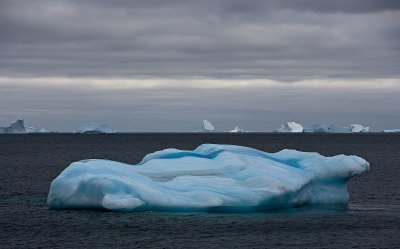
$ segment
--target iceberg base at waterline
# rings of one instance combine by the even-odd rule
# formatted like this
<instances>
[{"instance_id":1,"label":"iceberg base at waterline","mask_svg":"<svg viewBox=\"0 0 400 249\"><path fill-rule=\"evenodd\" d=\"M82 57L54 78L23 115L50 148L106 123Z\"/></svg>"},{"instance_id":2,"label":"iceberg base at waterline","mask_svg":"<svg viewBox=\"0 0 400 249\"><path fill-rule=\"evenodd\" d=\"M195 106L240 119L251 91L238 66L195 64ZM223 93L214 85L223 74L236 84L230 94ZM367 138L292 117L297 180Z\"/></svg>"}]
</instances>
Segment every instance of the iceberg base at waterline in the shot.
<instances>
[{"instance_id":1,"label":"iceberg base at waterline","mask_svg":"<svg viewBox=\"0 0 400 249\"><path fill-rule=\"evenodd\" d=\"M325 157L317 153L303 152L292 150L285 150L275 153L269 153L246 147L231 145L204 144L192 151L168 149L149 154L136 166L113 161L92 159L75 162L65 169L51 184L47 202L51 208L93 209L103 209L119 211L218 211L247 212L296 207L306 205L347 204L349 196L347 190L347 180L351 177L361 174L369 170L369 163L360 157L340 155L331 157Z\"/></svg>"}]
</instances>

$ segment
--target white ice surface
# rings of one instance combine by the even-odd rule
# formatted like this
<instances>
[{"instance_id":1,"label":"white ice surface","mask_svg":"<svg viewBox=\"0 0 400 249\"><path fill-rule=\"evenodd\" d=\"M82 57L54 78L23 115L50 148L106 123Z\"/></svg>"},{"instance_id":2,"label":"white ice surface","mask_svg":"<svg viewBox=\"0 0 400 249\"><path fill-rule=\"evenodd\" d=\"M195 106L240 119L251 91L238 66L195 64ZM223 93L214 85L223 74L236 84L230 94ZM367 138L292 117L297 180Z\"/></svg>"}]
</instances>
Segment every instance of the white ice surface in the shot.
<instances>
[{"instance_id":1,"label":"white ice surface","mask_svg":"<svg viewBox=\"0 0 400 249\"><path fill-rule=\"evenodd\" d=\"M311 204L347 204L348 196L346 183L349 178L369 170L369 163L360 157L340 155L332 157L324 157L317 153L301 152L293 150L285 150L275 153L269 153L246 147L226 145L203 144L193 151L186 151L174 149L168 149L149 154L137 166L106 160L86 160L72 163L52 182L48 196L48 205L52 208L75 208L79 209L94 208L122 211L143 211L150 210L173 211L258 211L282 208L287 208Z\"/></svg>"}]
</instances>

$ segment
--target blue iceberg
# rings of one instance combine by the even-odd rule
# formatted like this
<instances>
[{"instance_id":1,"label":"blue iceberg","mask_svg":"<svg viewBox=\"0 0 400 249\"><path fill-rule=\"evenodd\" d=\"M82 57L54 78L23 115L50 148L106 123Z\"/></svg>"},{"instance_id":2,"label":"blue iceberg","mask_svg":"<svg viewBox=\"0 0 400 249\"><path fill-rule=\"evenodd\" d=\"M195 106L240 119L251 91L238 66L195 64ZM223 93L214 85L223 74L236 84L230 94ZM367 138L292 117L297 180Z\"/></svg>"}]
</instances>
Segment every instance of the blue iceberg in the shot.
<instances>
[{"instance_id":1,"label":"blue iceberg","mask_svg":"<svg viewBox=\"0 0 400 249\"><path fill-rule=\"evenodd\" d=\"M360 157L340 155L329 157L325 157L317 153L303 152L292 150L285 150L275 153L269 153L246 147L231 145L204 144L192 151L168 149L149 154L136 166L113 161L92 159L72 163L52 182L48 196L48 204L51 208L102 209L117 211L218 211L247 212L296 207L306 205L348 204L347 179L369 170L369 163Z\"/></svg>"}]
</instances>

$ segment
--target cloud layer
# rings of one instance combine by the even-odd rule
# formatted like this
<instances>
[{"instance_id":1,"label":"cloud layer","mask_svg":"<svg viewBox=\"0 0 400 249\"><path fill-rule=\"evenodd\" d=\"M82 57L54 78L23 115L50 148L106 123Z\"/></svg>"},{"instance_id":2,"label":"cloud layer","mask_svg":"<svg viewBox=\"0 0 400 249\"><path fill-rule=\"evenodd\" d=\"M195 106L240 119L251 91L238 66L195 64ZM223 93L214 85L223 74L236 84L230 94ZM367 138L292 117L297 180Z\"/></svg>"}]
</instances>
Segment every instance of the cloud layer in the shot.
<instances>
[{"instance_id":1,"label":"cloud layer","mask_svg":"<svg viewBox=\"0 0 400 249\"><path fill-rule=\"evenodd\" d=\"M0 75L11 77L111 77L134 78L141 77L164 78L190 78L194 77L230 79L235 78L258 78L283 81L296 81L308 79L335 78L398 78L400 65L400 2L395 0L347 0L325 1L308 0L298 1L260 1L256 0L242 1L229 0L217 1L136 1L118 0L114 1L42 0L0 0Z\"/></svg>"}]
</instances>

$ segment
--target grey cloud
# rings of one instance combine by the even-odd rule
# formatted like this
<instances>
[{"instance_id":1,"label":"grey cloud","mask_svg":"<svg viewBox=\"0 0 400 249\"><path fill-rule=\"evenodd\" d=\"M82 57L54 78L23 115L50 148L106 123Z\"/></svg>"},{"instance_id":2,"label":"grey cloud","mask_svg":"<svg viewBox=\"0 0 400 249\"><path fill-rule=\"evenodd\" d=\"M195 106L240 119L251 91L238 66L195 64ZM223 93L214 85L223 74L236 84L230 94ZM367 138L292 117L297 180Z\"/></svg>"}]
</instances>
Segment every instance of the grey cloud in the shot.
<instances>
[{"instance_id":1,"label":"grey cloud","mask_svg":"<svg viewBox=\"0 0 400 249\"><path fill-rule=\"evenodd\" d=\"M270 1L256 0L243 1L239 0L233 1L225 1L224 7L225 12L238 13L260 13L273 10L283 10L281 9L289 10L310 12L333 13L363 13L385 11L400 10L400 2L396 0L364 0L360 1L354 0L336 0L332 1L310 0L287 0L283 1L277 0Z\"/></svg>"},{"instance_id":2,"label":"grey cloud","mask_svg":"<svg viewBox=\"0 0 400 249\"><path fill-rule=\"evenodd\" d=\"M61 0L57 1L43 0L36 1L0 0L0 76L42 76L157 77L266 78L288 81L315 78L399 78L400 52L399 1L384 0L294 1L240 1L236 0L212 1L93 1Z\"/></svg>"},{"instance_id":3,"label":"grey cloud","mask_svg":"<svg viewBox=\"0 0 400 249\"><path fill-rule=\"evenodd\" d=\"M290 0L286 1L274 1L275 6L292 9L299 10L307 11L324 12L335 12L356 13L375 12L379 11L398 10L400 9L400 2L396 0L365 0L361 1L353 0L339 0L331 1L309 0L304 0L300 1L296 0Z\"/></svg>"}]
</instances>

